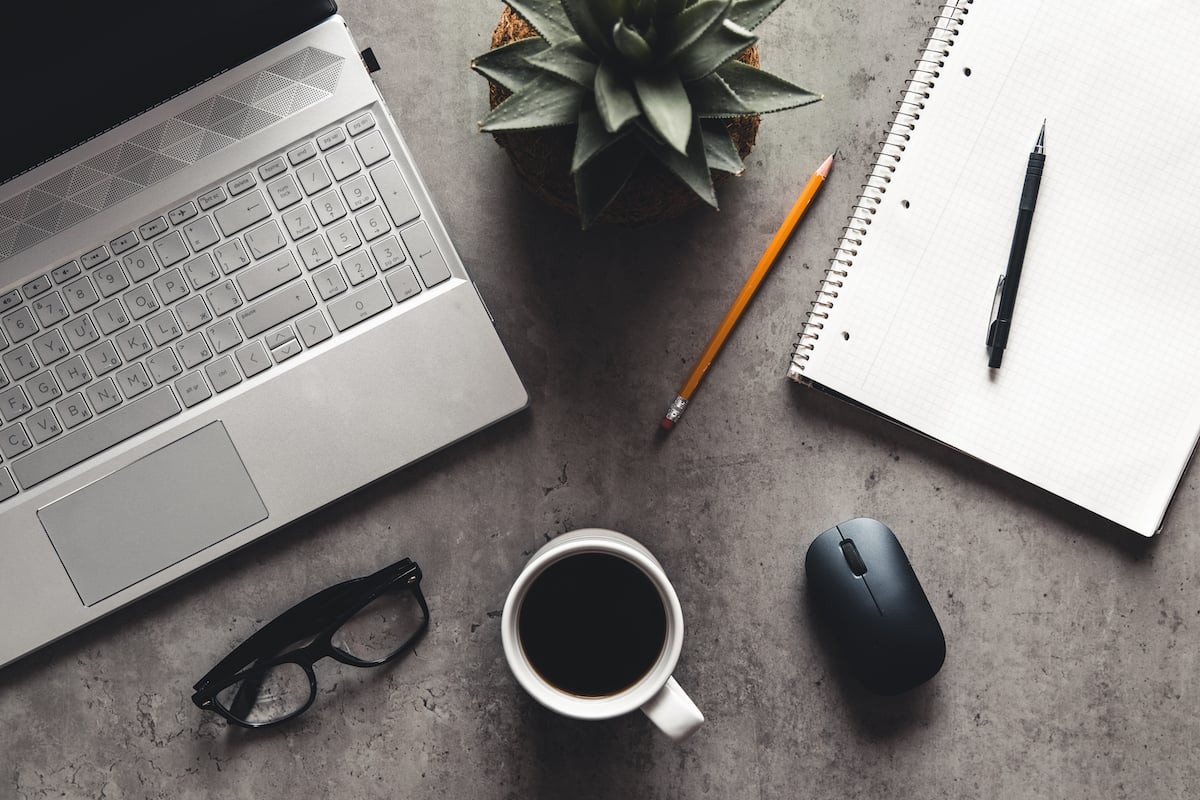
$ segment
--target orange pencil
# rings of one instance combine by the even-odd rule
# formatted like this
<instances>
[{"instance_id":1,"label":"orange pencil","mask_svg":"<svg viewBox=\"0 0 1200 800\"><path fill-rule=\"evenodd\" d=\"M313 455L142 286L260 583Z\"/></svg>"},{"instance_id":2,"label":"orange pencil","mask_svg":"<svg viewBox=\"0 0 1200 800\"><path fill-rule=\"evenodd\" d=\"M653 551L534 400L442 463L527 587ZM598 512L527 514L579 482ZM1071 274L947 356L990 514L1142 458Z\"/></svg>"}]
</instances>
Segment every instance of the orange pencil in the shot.
<instances>
[{"instance_id":1,"label":"orange pencil","mask_svg":"<svg viewBox=\"0 0 1200 800\"><path fill-rule=\"evenodd\" d=\"M789 238L793 230L828 175L834 159L834 153L826 159L812 176L782 224L777 231L704 350L694 368L660 422L660 426L666 430L671 430L682 416L693 394L746 307Z\"/></svg>"}]
</instances>

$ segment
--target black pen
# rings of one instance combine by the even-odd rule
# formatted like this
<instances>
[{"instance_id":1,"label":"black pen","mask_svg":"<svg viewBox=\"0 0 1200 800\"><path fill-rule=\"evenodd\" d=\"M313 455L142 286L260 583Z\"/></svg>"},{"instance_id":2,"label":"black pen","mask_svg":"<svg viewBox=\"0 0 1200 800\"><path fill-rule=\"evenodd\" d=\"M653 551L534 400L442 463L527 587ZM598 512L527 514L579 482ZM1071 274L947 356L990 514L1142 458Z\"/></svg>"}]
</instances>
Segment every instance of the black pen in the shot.
<instances>
[{"instance_id":1,"label":"black pen","mask_svg":"<svg viewBox=\"0 0 1200 800\"><path fill-rule=\"evenodd\" d=\"M1018 287L1034 211L1036 205L1045 159L1044 139L1045 127L1044 121L1037 140L1029 157L1008 263L1005 273L1000 277L993 303L992 319L989 326L986 343L989 351L989 368L999 368L1011 328Z\"/></svg>"}]
</instances>

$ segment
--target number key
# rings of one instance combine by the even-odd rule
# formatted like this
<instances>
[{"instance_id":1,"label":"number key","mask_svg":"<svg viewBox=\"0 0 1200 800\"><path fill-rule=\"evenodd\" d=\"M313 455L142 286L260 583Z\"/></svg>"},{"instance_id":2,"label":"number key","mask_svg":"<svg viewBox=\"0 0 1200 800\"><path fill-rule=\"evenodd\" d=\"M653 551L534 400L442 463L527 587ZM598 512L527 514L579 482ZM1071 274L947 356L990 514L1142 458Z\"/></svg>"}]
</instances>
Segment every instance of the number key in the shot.
<instances>
[{"instance_id":1,"label":"number key","mask_svg":"<svg viewBox=\"0 0 1200 800\"><path fill-rule=\"evenodd\" d=\"M95 277L101 296L108 297L127 288L131 284L118 263L112 263L96 271Z\"/></svg>"},{"instance_id":2,"label":"number key","mask_svg":"<svg viewBox=\"0 0 1200 800\"><path fill-rule=\"evenodd\" d=\"M22 307L2 318L3 327L7 331L9 339L15 344L36 334L39 330L28 307Z\"/></svg>"}]
</instances>

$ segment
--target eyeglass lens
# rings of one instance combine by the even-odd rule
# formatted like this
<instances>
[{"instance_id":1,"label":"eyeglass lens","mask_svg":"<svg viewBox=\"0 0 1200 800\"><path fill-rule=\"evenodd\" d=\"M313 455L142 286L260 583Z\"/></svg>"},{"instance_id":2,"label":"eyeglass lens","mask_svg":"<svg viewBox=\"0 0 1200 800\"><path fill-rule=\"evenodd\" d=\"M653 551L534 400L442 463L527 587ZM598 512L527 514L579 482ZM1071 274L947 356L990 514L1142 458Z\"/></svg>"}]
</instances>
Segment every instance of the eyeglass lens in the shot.
<instances>
[{"instance_id":1,"label":"eyeglass lens","mask_svg":"<svg viewBox=\"0 0 1200 800\"><path fill-rule=\"evenodd\" d=\"M375 598L334 632L331 641L333 647L353 659L366 662L375 662L385 660L407 645L412 638L419 633L424 622L424 613L414 592L402 589L398 591L388 591Z\"/></svg>"}]
</instances>

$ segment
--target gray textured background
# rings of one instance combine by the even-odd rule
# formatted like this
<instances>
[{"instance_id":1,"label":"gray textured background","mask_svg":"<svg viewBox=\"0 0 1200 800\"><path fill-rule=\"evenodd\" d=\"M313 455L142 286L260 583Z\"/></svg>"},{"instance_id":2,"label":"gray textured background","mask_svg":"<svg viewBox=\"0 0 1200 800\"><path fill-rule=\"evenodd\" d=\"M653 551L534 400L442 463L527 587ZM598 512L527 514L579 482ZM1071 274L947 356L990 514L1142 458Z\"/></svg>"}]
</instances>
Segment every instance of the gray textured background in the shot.
<instances>
[{"instance_id":1,"label":"gray textured background","mask_svg":"<svg viewBox=\"0 0 1200 800\"><path fill-rule=\"evenodd\" d=\"M1186 476L1161 538L1148 543L968 459L783 380L789 346L937 4L931 0L791 0L764 25L763 67L825 94L824 103L766 118L746 174L719 192L723 208L645 230L581 232L528 196L495 143L474 130L486 104L486 83L466 69L471 56L485 49L501 3L344 0L343 13L386 66L378 79L532 397L530 410L0 672L0 797L174 798L375 797L486 798L1195 797L1200 770L1196 763L1200 554L1200 495L1194 470ZM681 595L688 629L677 676L709 718L695 738L675 745L637 714L602 724L554 717L525 696L505 669L498 616L507 587L531 552L556 533L594 524L630 532L658 554ZM189 703L191 683L259 624L309 593L408 554L420 562L434 622L418 652L391 669L361 670L322 664L316 707L290 727L255 734L227 728ZM946 631L948 662L933 682L899 699L876 700L850 684L827 654L803 602L802 558L813 535L856 514L880 517L900 535ZM841 148L833 176L699 392L682 426L665 442L653 436L659 416L809 173L833 148Z\"/></svg>"}]
</instances>

